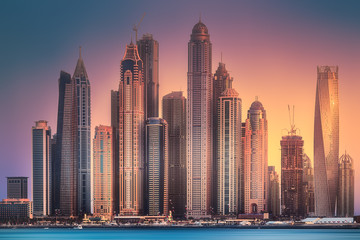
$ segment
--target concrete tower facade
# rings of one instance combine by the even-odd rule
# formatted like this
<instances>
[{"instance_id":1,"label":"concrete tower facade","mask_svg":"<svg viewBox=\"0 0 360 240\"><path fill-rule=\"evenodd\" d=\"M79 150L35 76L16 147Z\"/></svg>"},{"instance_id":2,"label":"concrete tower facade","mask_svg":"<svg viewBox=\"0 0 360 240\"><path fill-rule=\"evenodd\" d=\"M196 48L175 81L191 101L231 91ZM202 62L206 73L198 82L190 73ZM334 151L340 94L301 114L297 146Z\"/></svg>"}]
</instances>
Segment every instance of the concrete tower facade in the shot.
<instances>
[{"instance_id":1,"label":"concrete tower facade","mask_svg":"<svg viewBox=\"0 0 360 240\"><path fill-rule=\"evenodd\" d=\"M54 178L56 189L53 190L58 192L54 195L54 209L60 209L60 214L67 216L78 216L78 210L78 154L77 139L78 135L77 126L77 107L75 82L68 73L62 71L60 74L59 83L59 92L58 113L57 126L56 149L56 157L53 162L54 164Z\"/></svg>"},{"instance_id":2,"label":"concrete tower facade","mask_svg":"<svg viewBox=\"0 0 360 240\"><path fill-rule=\"evenodd\" d=\"M244 160L244 194L245 198L244 203L244 209L245 213L259 213L262 211L267 211L268 183L268 179L267 175L268 169L268 129L266 116L266 112L261 102L257 100L252 103L248 113L245 123Z\"/></svg>"},{"instance_id":3,"label":"concrete tower facade","mask_svg":"<svg viewBox=\"0 0 360 240\"><path fill-rule=\"evenodd\" d=\"M146 173L145 181L146 183L145 206L145 212L150 215L154 216L159 215L168 215L168 168L168 131L167 122L160 118L153 117L148 119L146 122L146 161L145 165Z\"/></svg>"},{"instance_id":4,"label":"concrete tower facade","mask_svg":"<svg viewBox=\"0 0 360 240\"><path fill-rule=\"evenodd\" d=\"M229 215L227 214L235 215L238 213L239 195L239 174L240 168L239 164L241 156L241 100L238 96L238 94L233 88L226 88L217 100L217 104L218 108L217 113L218 118L217 122L218 124L217 129L218 131L216 135L218 139L217 150L217 209L217 213L221 215Z\"/></svg>"},{"instance_id":5,"label":"concrete tower facade","mask_svg":"<svg viewBox=\"0 0 360 240\"><path fill-rule=\"evenodd\" d=\"M91 101L90 84L89 80L81 54L81 47L79 53L79 58L73 76L76 87L77 117L77 121L78 141L77 145L78 149L78 161L78 204L79 210L82 214L91 212Z\"/></svg>"},{"instance_id":6,"label":"concrete tower facade","mask_svg":"<svg viewBox=\"0 0 360 240\"><path fill-rule=\"evenodd\" d=\"M268 212L273 216L280 216L280 182L280 178L278 174L275 170L275 166L269 166L268 169L268 184L269 188L268 193Z\"/></svg>"},{"instance_id":7,"label":"concrete tower facade","mask_svg":"<svg viewBox=\"0 0 360 240\"><path fill-rule=\"evenodd\" d=\"M213 135L213 114L213 100L211 75L212 49L207 27L200 21L193 27L190 40L188 44L188 72L187 77L188 81L187 86L188 91L187 114L187 195L187 217L199 218L209 216L212 212L212 203L213 167L213 145L212 141Z\"/></svg>"},{"instance_id":8,"label":"concrete tower facade","mask_svg":"<svg viewBox=\"0 0 360 240\"><path fill-rule=\"evenodd\" d=\"M143 62L143 70L144 92L144 103L145 119L152 117L159 117L159 45L157 41L153 39L152 34L144 34L142 38L137 41L138 50L140 58Z\"/></svg>"},{"instance_id":9,"label":"concrete tower facade","mask_svg":"<svg viewBox=\"0 0 360 240\"><path fill-rule=\"evenodd\" d=\"M51 171L52 167L50 158L51 154L50 142L51 136L51 128L47 125L47 121L42 120L36 122L36 125L32 129L32 187L33 209L33 216L49 216L51 213Z\"/></svg>"},{"instance_id":10,"label":"concrete tower facade","mask_svg":"<svg viewBox=\"0 0 360 240\"><path fill-rule=\"evenodd\" d=\"M186 157L186 99L183 95L182 91L170 93L164 96L162 102L162 108L163 118L168 122L168 131L169 135L168 139L169 167L169 185L168 189L169 199L169 210L171 210L174 217L184 217L186 202Z\"/></svg>"},{"instance_id":11,"label":"concrete tower facade","mask_svg":"<svg viewBox=\"0 0 360 240\"><path fill-rule=\"evenodd\" d=\"M304 216L303 187L303 148L304 142L301 136L296 136L295 131L291 131L289 135L283 136L280 142L281 148L281 190L282 214L288 216Z\"/></svg>"},{"instance_id":12,"label":"concrete tower facade","mask_svg":"<svg viewBox=\"0 0 360 240\"><path fill-rule=\"evenodd\" d=\"M107 219L111 221L113 213L113 166L112 128L110 126L106 126L100 125L95 128L95 134L93 142L93 177L94 183L93 187L94 191L94 211L93 209L94 216L103 216Z\"/></svg>"},{"instance_id":13,"label":"concrete tower facade","mask_svg":"<svg viewBox=\"0 0 360 240\"><path fill-rule=\"evenodd\" d=\"M354 174L353 159L346 153L341 156L339 163L339 180L338 197L337 216L342 217L354 217Z\"/></svg>"},{"instance_id":14,"label":"concrete tower facade","mask_svg":"<svg viewBox=\"0 0 360 240\"><path fill-rule=\"evenodd\" d=\"M126 48L124 56L121 62L121 68L120 73L121 77L119 87L119 211L120 215L139 215L143 213L144 171L144 85L142 75L143 63L139 56L137 46L131 42Z\"/></svg>"},{"instance_id":15,"label":"concrete tower facade","mask_svg":"<svg viewBox=\"0 0 360 240\"><path fill-rule=\"evenodd\" d=\"M217 137L218 131L218 99L226 88L232 88L232 83L233 79L227 71L224 63L220 62L218 67L213 77L213 102L214 100L213 109L213 150L214 148L213 155L213 170L214 174L213 175L213 204L216 211L218 206L217 202L218 198L217 190L218 188L218 179L217 181L218 166L217 168L218 160L217 152L218 146L218 135Z\"/></svg>"},{"instance_id":16,"label":"concrete tower facade","mask_svg":"<svg viewBox=\"0 0 360 240\"><path fill-rule=\"evenodd\" d=\"M314 171L311 162L311 160L304 152L303 157L303 188L304 196L303 194L304 200L304 211L305 215L313 215L315 214L314 197Z\"/></svg>"},{"instance_id":17,"label":"concrete tower facade","mask_svg":"<svg viewBox=\"0 0 360 240\"><path fill-rule=\"evenodd\" d=\"M28 177L7 177L7 199L27 199L28 197Z\"/></svg>"},{"instance_id":18,"label":"concrete tower facade","mask_svg":"<svg viewBox=\"0 0 360 240\"><path fill-rule=\"evenodd\" d=\"M338 183L338 169L339 147L339 110L338 87L338 66L319 66L317 69L317 82L315 106L314 135L314 167L315 189L315 214L318 216L326 216L330 217L335 215L335 211Z\"/></svg>"}]
</instances>

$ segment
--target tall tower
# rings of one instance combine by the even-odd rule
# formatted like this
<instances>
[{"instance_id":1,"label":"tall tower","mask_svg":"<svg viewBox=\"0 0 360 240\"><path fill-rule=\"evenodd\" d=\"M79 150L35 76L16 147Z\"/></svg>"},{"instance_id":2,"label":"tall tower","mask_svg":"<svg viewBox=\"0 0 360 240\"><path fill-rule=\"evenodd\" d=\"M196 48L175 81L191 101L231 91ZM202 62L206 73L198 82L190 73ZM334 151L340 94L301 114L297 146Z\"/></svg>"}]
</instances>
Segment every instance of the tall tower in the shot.
<instances>
[{"instance_id":1,"label":"tall tower","mask_svg":"<svg viewBox=\"0 0 360 240\"><path fill-rule=\"evenodd\" d=\"M140 215L143 211L143 202L144 178L143 174L144 168L144 90L144 84L142 76L143 63L139 56L137 46L131 42L126 48L124 56L121 62L119 92L119 206L120 215Z\"/></svg>"},{"instance_id":2,"label":"tall tower","mask_svg":"<svg viewBox=\"0 0 360 240\"><path fill-rule=\"evenodd\" d=\"M304 153L303 156L303 182L304 202L304 211L305 215L314 215L315 211L314 200L314 173L310 158Z\"/></svg>"},{"instance_id":3,"label":"tall tower","mask_svg":"<svg viewBox=\"0 0 360 240\"><path fill-rule=\"evenodd\" d=\"M217 130L218 128L217 139L218 137L217 160L217 212L221 215L229 215L227 214L237 215L238 211L239 195L239 164L241 156L241 100L238 96L238 94L233 88L226 88L225 91L221 94L217 100L218 109L217 110L218 122Z\"/></svg>"},{"instance_id":4,"label":"tall tower","mask_svg":"<svg viewBox=\"0 0 360 240\"><path fill-rule=\"evenodd\" d=\"M93 142L93 162L94 196L94 212L93 212L95 216L103 216L107 219L111 221L113 212L113 166L112 129L110 126L106 126L100 125L95 128L95 134Z\"/></svg>"},{"instance_id":5,"label":"tall tower","mask_svg":"<svg viewBox=\"0 0 360 240\"><path fill-rule=\"evenodd\" d=\"M280 216L280 194L279 177L278 173L275 170L275 166L268 166L268 212L273 216Z\"/></svg>"},{"instance_id":6,"label":"tall tower","mask_svg":"<svg viewBox=\"0 0 360 240\"><path fill-rule=\"evenodd\" d=\"M339 184L338 197L337 216L342 217L354 217L354 176L353 159L345 152L341 157L339 161Z\"/></svg>"},{"instance_id":7,"label":"tall tower","mask_svg":"<svg viewBox=\"0 0 360 240\"><path fill-rule=\"evenodd\" d=\"M47 121L42 120L36 122L36 125L32 129L32 186L33 208L33 214L36 216L49 216L51 213L51 160L50 162L51 151L50 147L51 131L50 127L47 125Z\"/></svg>"},{"instance_id":8,"label":"tall tower","mask_svg":"<svg viewBox=\"0 0 360 240\"><path fill-rule=\"evenodd\" d=\"M146 176L145 180L146 184L145 209L146 213L153 216L158 215L168 215L168 144L168 136L167 123L164 119L152 117L146 121L146 168Z\"/></svg>"},{"instance_id":9,"label":"tall tower","mask_svg":"<svg viewBox=\"0 0 360 240\"><path fill-rule=\"evenodd\" d=\"M248 112L247 118L245 122L244 161L244 193L245 197L244 204L244 209L245 213L259 213L262 211L267 211L267 203L268 179L267 175L268 171L268 129L266 116L266 112L261 102L257 100L252 103L252 104Z\"/></svg>"},{"instance_id":10,"label":"tall tower","mask_svg":"<svg viewBox=\"0 0 360 240\"><path fill-rule=\"evenodd\" d=\"M338 66L317 66L317 82L315 106L314 135L314 166L315 188L315 214L318 216L334 216L336 203L338 183L338 169L339 147L339 110L338 87Z\"/></svg>"},{"instance_id":11,"label":"tall tower","mask_svg":"<svg viewBox=\"0 0 360 240\"><path fill-rule=\"evenodd\" d=\"M173 92L164 96L162 102L162 109L163 117L168 123L169 142L168 146L169 162L169 183L168 187L169 201L169 209L175 217L184 217L186 201L186 156L186 99L183 95L183 92Z\"/></svg>"},{"instance_id":12,"label":"tall tower","mask_svg":"<svg viewBox=\"0 0 360 240\"><path fill-rule=\"evenodd\" d=\"M282 210L282 214L288 216L304 216L303 187L303 148L304 142L301 136L297 136L295 130L290 132L290 134L286 136L283 136L280 142L281 148L281 192Z\"/></svg>"},{"instance_id":13,"label":"tall tower","mask_svg":"<svg viewBox=\"0 0 360 240\"><path fill-rule=\"evenodd\" d=\"M119 91L117 91L111 90L111 125L113 133L112 136L113 144L112 142L113 150L112 148L113 154L113 179L114 177L113 186L113 210L115 213L119 213L119 204L120 206L119 199L120 195L119 194Z\"/></svg>"},{"instance_id":14,"label":"tall tower","mask_svg":"<svg viewBox=\"0 0 360 240\"><path fill-rule=\"evenodd\" d=\"M233 79L227 71L224 63L220 62L217 70L213 77L213 150L214 148L213 155L213 173L214 171L213 178L213 205L216 209L218 207L217 200L218 192L217 194L218 185L217 174L219 170L217 166L218 160L217 152L218 146L218 135L217 137L218 131L218 106L219 104L218 99L226 88L232 88L232 83Z\"/></svg>"},{"instance_id":15,"label":"tall tower","mask_svg":"<svg viewBox=\"0 0 360 240\"><path fill-rule=\"evenodd\" d=\"M78 206L81 213L91 213L91 141L91 110L90 103L91 105L90 90L90 84L83 60L81 54L81 46L79 52L79 56L73 77L76 85L77 109L78 137L78 144L77 142L78 150L78 194Z\"/></svg>"},{"instance_id":16,"label":"tall tower","mask_svg":"<svg viewBox=\"0 0 360 240\"><path fill-rule=\"evenodd\" d=\"M77 216L78 212L78 180L77 182L78 174L78 149L77 144L78 142L77 137L78 133L77 128L77 106L75 82L68 73L61 71L59 81L59 95L58 110L56 147L57 149L56 158L54 162L56 185L60 194L56 194L54 202L56 204L55 209L60 209L62 215L69 216Z\"/></svg>"},{"instance_id":17,"label":"tall tower","mask_svg":"<svg viewBox=\"0 0 360 240\"><path fill-rule=\"evenodd\" d=\"M143 70L144 92L144 103L145 119L152 117L159 117L159 45L157 41L153 39L152 34L144 34L142 38L137 41L138 50L140 58L143 62Z\"/></svg>"},{"instance_id":18,"label":"tall tower","mask_svg":"<svg viewBox=\"0 0 360 240\"><path fill-rule=\"evenodd\" d=\"M211 204L212 198L213 173L212 169L213 165L213 145L212 141L213 131L213 121L212 117L213 107L213 99L211 74L212 48L207 27L200 21L193 27L190 40L188 44L188 76L187 130L187 217L198 218L208 216L212 213Z\"/></svg>"}]
</instances>

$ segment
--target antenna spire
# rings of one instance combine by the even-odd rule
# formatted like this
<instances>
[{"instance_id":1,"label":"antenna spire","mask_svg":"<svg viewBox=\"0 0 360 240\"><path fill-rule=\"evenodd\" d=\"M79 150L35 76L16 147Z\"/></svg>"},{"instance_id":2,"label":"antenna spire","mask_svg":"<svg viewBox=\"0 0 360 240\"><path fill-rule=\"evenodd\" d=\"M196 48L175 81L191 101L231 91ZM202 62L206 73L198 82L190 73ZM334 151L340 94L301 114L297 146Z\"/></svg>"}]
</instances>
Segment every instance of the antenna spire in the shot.
<instances>
[{"instance_id":1,"label":"antenna spire","mask_svg":"<svg viewBox=\"0 0 360 240\"><path fill-rule=\"evenodd\" d=\"M201 22L201 11L199 14L199 22Z\"/></svg>"},{"instance_id":2,"label":"antenna spire","mask_svg":"<svg viewBox=\"0 0 360 240\"><path fill-rule=\"evenodd\" d=\"M222 59L222 51L221 54L221 64L223 62Z\"/></svg>"},{"instance_id":3,"label":"antenna spire","mask_svg":"<svg viewBox=\"0 0 360 240\"><path fill-rule=\"evenodd\" d=\"M81 59L82 58L81 53L81 48L83 47L79 46L79 58Z\"/></svg>"}]
</instances>

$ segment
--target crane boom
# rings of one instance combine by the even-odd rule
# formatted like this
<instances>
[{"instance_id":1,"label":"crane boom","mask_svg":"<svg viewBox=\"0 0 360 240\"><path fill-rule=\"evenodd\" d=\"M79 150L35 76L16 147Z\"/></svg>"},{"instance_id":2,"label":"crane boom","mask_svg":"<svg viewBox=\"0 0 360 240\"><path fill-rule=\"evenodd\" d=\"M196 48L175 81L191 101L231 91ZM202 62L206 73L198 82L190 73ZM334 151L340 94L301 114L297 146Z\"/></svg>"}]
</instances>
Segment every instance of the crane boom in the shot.
<instances>
[{"instance_id":1,"label":"crane boom","mask_svg":"<svg viewBox=\"0 0 360 240\"><path fill-rule=\"evenodd\" d=\"M135 30L136 43L138 39L138 28L141 23L142 22L144 18L146 13L144 13L141 19L137 25L135 24L134 23L133 30L134 32Z\"/></svg>"}]
</instances>

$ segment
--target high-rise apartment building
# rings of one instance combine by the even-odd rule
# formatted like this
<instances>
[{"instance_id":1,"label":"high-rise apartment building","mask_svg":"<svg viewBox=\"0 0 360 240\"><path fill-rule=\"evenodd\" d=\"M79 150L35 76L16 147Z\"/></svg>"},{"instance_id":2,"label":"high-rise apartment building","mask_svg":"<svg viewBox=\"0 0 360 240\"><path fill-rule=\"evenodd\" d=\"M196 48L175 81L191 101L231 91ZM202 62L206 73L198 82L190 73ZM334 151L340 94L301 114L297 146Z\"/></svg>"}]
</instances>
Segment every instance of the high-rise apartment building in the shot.
<instances>
[{"instance_id":1,"label":"high-rise apartment building","mask_svg":"<svg viewBox=\"0 0 360 240\"><path fill-rule=\"evenodd\" d=\"M124 56L121 62L119 92L119 123L118 127L119 135L119 215L139 215L143 213L144 177L144 109L144 84L142 75L143 63L139 56L137 46L131 42L126 48Z\"/></svg>"},{"instance_id":2,"label":"high-rise apartment building","mask_svg":"<svg viewBox=\"0 0 360 240\"><path fill-rule=\"evenodd\" d=\"M315 214L314 197L314 174L313 169L310 158L304 153L303 156L303 194L304 200L303 204L304 208L304 213L305 215L309 215L311 216Z\"/></svg>"},{"instance_id":3,"label":"high-rise apartment building","mask_svg":"<svg viewBox=\"0 0 360 240\"><path fill-rule=\"evenodd\" d=\"M78 151L77 142L78 144L77 117L76 84L73 78L68 73L61 71L59 81L59 91L58 114L57 123L56 152L56 158L53 162L55 184L58 188L53 191L58 191L53 201L55 205L54 209L58 209L60 210L59 214L66 216L77 216L78 212Z\"/></svg>"},{"instance_id":4,"label":"high-rise apartment building","mask_svg":"<svg viewBox=\"0 0 360 240\"><path fill-rule=\"evenodd\" d=\"M238 94L233 88L226 88L217 99L217 107L218 105L217 114L218 118L217 122L218 124L217 129L218 131L216 135L218 140L217 149L217 170L216 174L217 184L217 213L221 215L237 215L238 211L239 197L239 174L240 168L239 164L241 156L241 100L238 96Z\"/></svg>"},{"instance_id":5,"label":"high-rise apartment building","mask_svg":"<svg viewBox=\"0 0 360 240\"><path fill-rule=\"evenodd\" d=\"M225 67L224 63L220 62L218 67L213 77L213 134L213 173L214 171L213 178L213 197L212 201L216 212L217 211L218 203L217 204L218 194L217 192L218 188L218 179L217 181L218 166L217 168L218 160L217 152L218 146L218 135L217 137L218 131L218 99L226 88L232 88L232 82L233 80L228 72Z\"/></svg>"},{"instance_id":6,"label":"high-rise apartment building","mask_svg":"<svg viewBox=\"0 0 360 240\"><path fill-rule=\"evenodd\" d=\"M90 87L90 83L81 54L81 47L80 49L79 56L73 77L75 84L76 88L77 118L77 129L78 133L77 144L78 149L77 152L78 176L78 206L79 210L82 214L91 212L91 134L91 108Z\"/></svg>"},{"instance_id":7,"label":"high-rise apartment building","mask_svg":"<svg viewBox=\"0 0 360 240\"><path fill-rule=\"evenodd\" d=\"M94 208L93 212L95 216L102 216L109 220L113 219L112 218L113 212L113 180L114 182L113 173L113 150L112 129L110 126L106 126L100 125L95 128L95 134L93 142L93 174L94 204Z\"/></svg>"},{"instance_id":8,"label":"high-rise apartment building","mask_svg":"<svg viewBox=\"0 0 360 240\"><path fill-rule=\"evenodd\" d=\"M145 146L146 150L145 171L145 190L145 213L152 216L163 215L168 215L168 201L169 203L168 194L168 169L169 171L168 162L168 129L166 120L159 118L152 117L147 119L145 128L146 136Z\"/></svg>"},{"instance_id":9,"label":"high-rise apartment building","mask_svg":"<svg viewBox=\"0 0 360 240\"><path fill-rule=\"evenodd\" d=\"M296 130L292 129L289 133L289 135L283 136L280 142L281 148L281 197L282 215L289 216L293 216L300 217L305 215L304 211L303 184L303 148L304 142L301 136L296 135Z\"/></svg>"},{"instance_id":10,"label":"high-rise apartment building","mask_svg":"<svg viewBox=\"0 0 360 240\"><path fill-rule=\"evenodd\" d=\"M268 166L268 187L269 185L268 194L268 211L273 217L276 216L280 216L280 179L278 174L275 170L275 166Z\"/></svg>"},{"instance_id":11,"label":"high-rise apartment building","mask_svg":"<svg viewBox=\"0 0 360 240\"><path fill-rule=\"evenodd\" d=\"M51 158L51 149L50 145L51 137L51 128L47 125L47 121L41 120L36 122L36 125L32 129L32 187L33 209L33 214L36 216L47 216L51 214L51 204L52 200L51 187L52 186L51 181L52 177L51 175L52 171Z\"/></svg>"},{"instance_id":12,"label":"high-rise apartment building","mask_svg":"<svg viewBox=\"0 0 360 240\"><path fill-rule=\"evenodd\" d=\"M140 58L143 62L143 70L144 92L144 105L145 119L152 117L159 117L159 45L157 41L153 39L152 34L144 34L142 38L137 41L138 50Z\"/></svg>"},{"instance_id":13,"label":"high-rise apartment building","mask_svg":"<svg viewBox=\"0 0 360 240\"><path fill-rule=\"evenodd\" d=\"M354 174L353 159L346 152L339 158L339 180L337 213L336 215L340 217L354 217Z\"/></svg>"},{"instance_id":14,"label":"high-rise apartment building","mask_svg":"<svg viewBox=\"0 0 360 240\"><path fill-rule=\"evenodd\" d=\"M326 216L330 217L335 215L336 202L338 185L338 170L339 148L339 109L338 86L338 66L317 66L317 81L315 107L314 134L314 167L315 189L315 214L318 216Z\"/></svg>"},{"instance_id":15,"label":"high-rise apartment building","mask_svg":"<svg viewBox=\"0 0 360 240\"><path fill-rule=\"evenodd\" d=\"M268 183L268 176L267 178L268 170L268 129L266 116L266 112L261 102L257 100L251 104L245 123L244 160L244 209L245 213L259 213L263 211L267 211Z\"/></svg>"},{"instance_id":16,"label":"high-rise apartment building","mask_svg":"<svg viewBox=\"0 0 360 240\"><path fill-rule=\"evenodd\" d=\"M212 74L211 66L212 58L212 47L207 27L200 21L193 27L190 40L188 44L188 80L187 87L188 91L187 114L187 217L199 218L209 216L212 212L212 203L213 167L213 145L212 141L213 137L213 105L212 82L211 76Z\"/></svg>"},{"instance_id":17,"label":"high-rise apartment building","mask_svg":"<svg viewBox=\"0 0 360 240\"><path fill-rule=\"evenodd\" d=\"M7 177L7 198L10 199L27 199L28 197L28 177Z\"/></svg>"},{"instance_id":18,"label":"high-rise apartment building","mask_svg":"<svg viewBox=\"0 0 360 240\"><path fill-rule=\"evenodd\" d=\"M113 133L112 135L113 143L112 142L113 148L113 176L114 180L113 185L113 210L115 213L119 213L119 205L120 207L119 199L120 195L119 194L119 91L116 91L112 90L111 93L111 125Z\"/></svg>"},{"instance_id":19,"label":"high-rise apartment building","mask_svg":"<svg viewBox=\"0 0 360 240\"><path fill-rule=\"evenodd\" d=\"M168 154L169 164L168 185L169 205L169 209L174 217L184 217L186 202L186 129L186 99L181 91L169 93L162 98L162 110L163 118L168 122Z\"/></svg>"}]
</instances>

